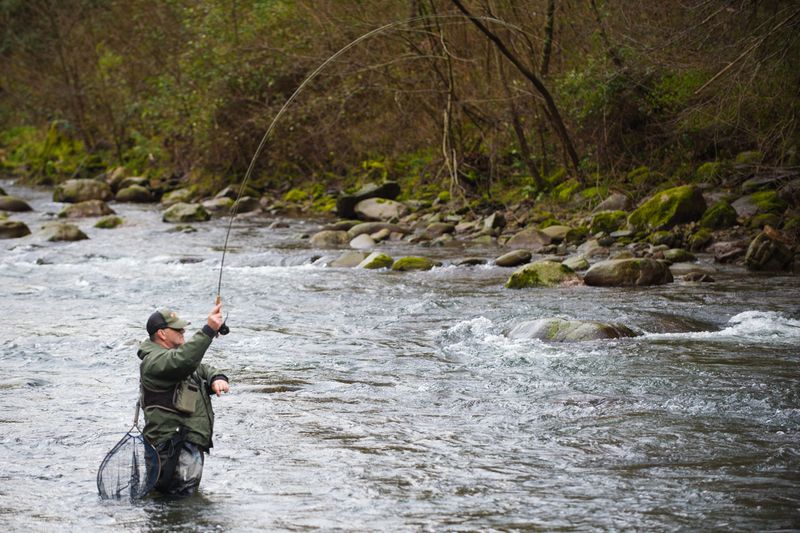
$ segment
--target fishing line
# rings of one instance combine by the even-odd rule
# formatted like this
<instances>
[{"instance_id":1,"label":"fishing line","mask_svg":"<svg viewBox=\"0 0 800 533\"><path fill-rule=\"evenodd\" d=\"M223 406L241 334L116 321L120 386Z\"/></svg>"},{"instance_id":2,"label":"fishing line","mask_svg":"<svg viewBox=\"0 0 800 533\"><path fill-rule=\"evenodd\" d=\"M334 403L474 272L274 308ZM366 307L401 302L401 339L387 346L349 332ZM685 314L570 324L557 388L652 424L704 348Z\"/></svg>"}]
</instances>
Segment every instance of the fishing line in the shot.
<instances>
[{"instance_id":1,"label":"fishing line","mask_svg":"<svg viewBox=\"0 0 800 533\"><path fill-rule=\"evenodd\" d=\"M253 172L256 163L278 121L286 110L305 87L310 82L333 61L350 49L366 39L398 26L412 24L419 21L437 19L466 18L461 14L452 14L450 15L424 15L390 23L379 27L364 34L348 44L329 57L304 79L286 101L273 119L263 136L250 162L237 194L235 202L231 207L221 258L216 299L218 304L221 300L221 288L224 263L233 222L238 210L239 201ZM523 29L496 18L483 16L474 16L472 18L496 23L521 33L526 33Z\"/></svg>"}]
</instances>

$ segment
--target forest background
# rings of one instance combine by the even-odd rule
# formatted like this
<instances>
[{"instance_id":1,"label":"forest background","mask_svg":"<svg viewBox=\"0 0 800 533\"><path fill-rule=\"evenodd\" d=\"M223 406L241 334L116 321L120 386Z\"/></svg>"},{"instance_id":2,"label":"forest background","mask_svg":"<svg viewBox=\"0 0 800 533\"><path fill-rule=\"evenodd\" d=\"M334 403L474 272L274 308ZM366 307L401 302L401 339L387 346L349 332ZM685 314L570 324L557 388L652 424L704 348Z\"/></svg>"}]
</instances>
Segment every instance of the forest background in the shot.
<instances>
[{"instance_id":1,"label":"forest background","mask_svg":"<svg viewBox=\"0 0 800 533\"><path fill-rule=\"evenodd\" d=\"M725 183L738 163L770 170L800 165L800 5L790 0L670 0L655 2L569 0L0 0L0 159L3 173L47 186L73 177L93 177L117 165L170 187L192 185L201 195L241 181L265 130L286 100L311 72L342 47L370 31L393 22L411 19L364 40L336 59L300 93L277 125L255 168L251 184L257 191L277 196L300 190L319 210L333 209L335 192L369 180L398 179L406 195L427 200L441 195L488 206L583 190L621 189L631 194L683 182Z\"/></svg>"}]
</instances>

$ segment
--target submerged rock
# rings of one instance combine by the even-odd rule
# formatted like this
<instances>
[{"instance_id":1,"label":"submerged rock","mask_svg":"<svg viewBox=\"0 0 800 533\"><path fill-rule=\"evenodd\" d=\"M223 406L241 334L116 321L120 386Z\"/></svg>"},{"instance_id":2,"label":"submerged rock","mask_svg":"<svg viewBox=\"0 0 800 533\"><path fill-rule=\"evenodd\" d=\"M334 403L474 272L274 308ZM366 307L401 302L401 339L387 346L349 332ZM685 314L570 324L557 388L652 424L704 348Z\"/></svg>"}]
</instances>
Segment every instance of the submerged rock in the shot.
<instances>
[{"instance_id":1,"label":"submerged rock","mask_svg":"<svg viewBox=\"0 0 800 533\"><path fill-rule=\"evenodd\" d=\"M359 267L357 268L372 269L391 268L394 262L393 258L386 254L381 252L373 252L357 265Z\"/></svg>"},{"instance_id":2,"label":"submerged rock","mask_svg":"<svg viewBox=\"0 0 800 533\"><path fill-rule=\"evenodd\" d=\"M27 225L20 221L6 220L2 220L0 223L0 239L6 239L19 238L31 234L31 232Z\"/></svg>"},{"instance_id":3,"label":"submerged rock","mask_svg":"<svg viewBox=\"0 0 800 533\"><path fill-rule=\"evenodd\" d=\"M669 189L654 195L648 199L628 217L628 223L635 228L642 230L658 230L669 229L678 224L695 221L701 218L706 209L706 203L699 188L689 185Z\"/></svg>"},{"instance_id":4,"label":"submerged rock","mask_svg":"<svg viewBox=\"0 0 800 533\"><path fill-rule=\"evenodd\" d=\"M162 218L164 222L170 222L174 223L181 222L200 222L210 220L210 215L202 205L194 203L190 204L184 203L176 203L163 212Z\"/></svg>"},{"instance_id":5,"label":"submerged rock","mask_svg":"<svg viewBox=\"0 0 800 533\"><path fill-rule=\"evenodd\" d=\"M31 206L24 200L14 196L0 195L0 211L19 212L23 212L32 211Z\"/></svg>"},{"instance_id":6,"label":"submerged rock","mask_svg":"<svg viewBox=\"0 0 800 533\"><path fill-rule=\"evenodd\" d=\"M110 186L107 183L90 179L70 179L60 184L54 189L53 200L59 202L75 203L90 200L100 200L107 201L113 199L113 193Z\"/></svg>"},{"instance_id":7,"label":"submerged rock","mask_svg":"<svg viewBox=\"0 0 800 533\"><path fill-rule=\"evenodd\" d=\"M584 277L584 283L591 286L641 286L665 284L673 282L673 276L665 263L656 260L643 258L630 258L628 259L613 259L600 262L594 265L589 269Z\"/></svg>"},{"instance_id":8,"label":"submerged rock","mask_svg":"<svg viewBox=\"0 0 800 533\"><path fill-rule=\"evenodd\" d=\"M89 200L68 205L57 215L61 218L78 218L103 216L115 214L115 212L110 208L106 202L99 200Z\"/></svg>"},{"instance_id":9,"label":"submerged rock","mask_svg":"<svg viewBox=\"0 0 800 533\"><path fill-rule=\"evenodd\" d=\"M570 268L560 263L543 260L525 265L514 272L505 284L506 288L516 289L534 287L555 287L561 285L565 285L580 284L580 277Z\"/></svg>"},{"instance_id":10,"label":"submerged rock","mask_svg":"<svg viewBox=\"0 0 800 533\"><path fill-rule=\"evenodd\" d=\"M401 258L395 261L392 266L392 270L397 271L422 271L429 270L435 267L443 265L441 264L443 263L422 257L409 256Z\"/></svg>"},{"instance_id":11,"label":"submerged rock","mask_svg":"<svg viewBox=\"0 0 800 533\"><path fill-rule=\"evenodd\" d=\"M569 320L557 318L546 318L520 323L509 332L508 337L514 339L536 339L553 342L577 342L628 337L633 337L637 334L624 325L594 321Z\"/></svg>"}]
</instances>

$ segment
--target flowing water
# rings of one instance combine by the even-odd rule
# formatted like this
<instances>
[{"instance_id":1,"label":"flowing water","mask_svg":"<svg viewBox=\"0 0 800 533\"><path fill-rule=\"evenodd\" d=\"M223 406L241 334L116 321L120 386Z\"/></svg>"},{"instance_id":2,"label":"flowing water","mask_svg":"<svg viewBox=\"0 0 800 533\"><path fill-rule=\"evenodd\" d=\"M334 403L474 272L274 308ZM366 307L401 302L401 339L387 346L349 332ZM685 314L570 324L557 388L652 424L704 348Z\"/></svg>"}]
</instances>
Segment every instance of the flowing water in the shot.
<instances>
[{"instance_id":1,"label":"flowing water","mask_svg":"<svg viewBox=\"0 0 800 533\"><path fill-rule=\"evenodd\" d=\"M36 211L12 216L28 223L35 235L0 242L0 365L0 519L10 531L160 531L484 531L501 530L592 531L792 530L800 527L800 284L797 276L751 275L731 266L715 275L717 282L632 289L573 288L513 291L502 288L510 270L489 266L469 268L446 266L466 255L498 256L499 249L418 249L399 243L386 250L396 256L422 253L444 261L445 267L417 273L325 268L311 262L317 251L297 236L317 230L318 224L287 219L288 229L266 229L271 219L239 217L234 226L221 290L232 333L214 342L205 359L231 376L232 393L213 400L217 416L215 442L198 496L181 501L110 502L98 500L94 479L101 459L131 425L138 382L137 350L148 314L169 305L200 326L214 300L225 220L196 224L196 233L172 233L154 206L113 205L127 223L115 230L93 229L93 220L78 221L91 240L73 243L48 243L36 234L40 225L61 208L45 193L2 183L7 192L27 198ZM551 316L620 321L643 335L616 341L558 344L508 339L507 332L520 321Z\"/></svg>"}]
</instances>

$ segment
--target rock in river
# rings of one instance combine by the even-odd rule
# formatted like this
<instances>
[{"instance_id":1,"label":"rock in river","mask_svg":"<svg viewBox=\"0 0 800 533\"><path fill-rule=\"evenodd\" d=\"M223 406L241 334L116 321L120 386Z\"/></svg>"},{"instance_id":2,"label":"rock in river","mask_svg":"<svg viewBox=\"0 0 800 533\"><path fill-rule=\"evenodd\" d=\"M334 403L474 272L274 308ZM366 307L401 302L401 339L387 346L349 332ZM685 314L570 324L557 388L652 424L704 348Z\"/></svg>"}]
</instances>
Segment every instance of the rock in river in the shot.
<instances>
[{"instance_id":1,"label":"rock in river","mask_svg":"<svg viewBox=\"0 0 800 533\"><path fill-rule=\"evenodd\" d=\"M61 218L73 218L96 217L115 214L113 210L103 201L99 200L89 200L72 204L65 207L58 215Z\"/></svg>"},{"instance_id":2,"label":"rock in river","mask_svg":"<svg viewBox=\"0 0 800 533\"><path fill-rule=\"evenodd\" d=\"M43 234L46 240L51 242L68 241L76 241L88 239L88 236L79 229L76 225L62 222L55 222L43 226Z\"/></svg>"},{"instance_id":3,"label":"rock in river","mask_svg":"<svg viewBox=\"0 0 800 533\"><path fill-rule=\"evenodd\" d=\"M23 222L10 220L0 221L0 239L7 239L23 237L31 233L29 228Z\"/></svg>"},{"instance_id":4,"label":"rock in river","mask_svg":"<svg viewBox=\"0 0 800 533\"><path fill-rule=\"evenodd\" d=\"M380 185L372 183L366 185L354 194L349 195L343 194L337 200L336 205L337 215L341 218L356 218L355 206L363 200L370 198L383 198L393 200L399 195L401 191L398 183L393 181L388 181Z\"/></svg>"},{"instance_id":5,"label":"rock in river","mask_svg":"<svg viewBox=\"0 0 800 533\"><path fill-rule=\"evenodd\" d=\"M313 235L310 239L311 245L317 248L338 248L348 245L351 239L346 231L328 230L323 230Z\"/></svg>"},{"instance_id":6,"label":"rock in river","mask_svg":"<svg viewBox=\"0 0 800 533\"><path fill-rule=\"evenodd\" d=\"M100 200L107 201L112 199L113 195L111 188L107 183L89 179L70 179L58 185L55 189L53 195L53 201L60 202L74 203L89 200Z\"/></svg>"},{"instance_id":7,"label":"rock in river","mask_svg":"<svg viewBox=\"0 0 800 533\"><path fill-rule=\"evenodd\" d=\"M514 339L537 339L554 342L576 342L627 337L633 337L637 334L624 325L591 321L569 320L558 318L546 318L520 323L509 332L508 337Z\"/></svg>"},{"instance_id":8,"label":"rock in river","mask_svg":"<svg viewBox=\"0 0 800 533\"><path fill-rule=\"evenodd\" d=\"M522 267L513 273L506 283L504 287L515 289L531 287L553 287L561 285L567 285L580 284L580 277L568 267L560 263L542 260L540 260Z\"/></svg>"},{"instance_id":9,"label":"rock in river","mask_svg":"<svg viewBox=\"0 0 800 533\"><path fill-rule=\"evenodd\" d=\"M495 265L502 267L513 267L528 263L532 257L531 251L525 250L515 250L502 255L495 259Z\"/></svg>"},{"instance_id":10,"label":"rock in river","mask_svg":"<svg viewBox=\"0 0 800 533\"><path fill-rule=\"evenodd\" d=\"M168 208L163 214L163 222L200 222L209 220L211 215L204 209L202 205L194 203L190 204L184 203L177 203Z\"/></svg>"},{"instance_id":11,"label":"rock in river","mask_svg":"<svg viewBox=\"0 0 800 533\"><path fill-rule=\"evenodd\" d=\"M355 211L358 218L369 221L385 221L396 220L404 216L409 213L408 207L401 203L393 200L378 198L369 198L358 203L355 207Z\"/></svg>"},{"instance_id":12,"label":"rock in river","mask_svg":"<svg viewBox=\"0 0 800 533\"><path fill-rule=\"evenodd\" d=\"M391 268L394 262L393 258L386 254L381 252L373 252L358 264L358 268L371 269Z\"/></svg>"},{"instance_id":13,"label":"rock in river","mask_svg":"<svg viewBox=\"0 0 800 533\"><path fill-rule=\"evenodd\" d=\"M153 196L150 190L143 186L137 184L133 184L119 190L114 197L117 202L148 203L153 201Z\"/></svg>"},{"instance_id":14,"label":"rock in river","mask_svg":"<svg viewBox=\"0 0 800 533\"><path fill-rule=\"evenodd\" d=\"M32 211L32 209L28 203L21 199L13 196L0 195L0 211L21 212Z\"/></svg>"},{"instance_id":15,"label":"rock in river","mask_svg":"<svg viewBox=\"0 0 800 533\"><path fill-rule=\"evenodd\" d=\"M427 258L410 256L401 258L394 262L392 266L392 270L397 271L429 270L437 266L441 266L441 262L431 260Z\"/></svg>"},{"instance_id":16,"label":"rock in river","mask_svg":"<svg viewBox=\"0 0 800 533\"><path fill-rule=\"evenodd\" d=\"M594 265L589 269L584 277L584 284L592 286L640 286L665 284L673 282L673 277L667 265L663 262L651 259L641 258L631 258L627 259L615 259L603 261Z\"/></svg>"}]
</instances>

